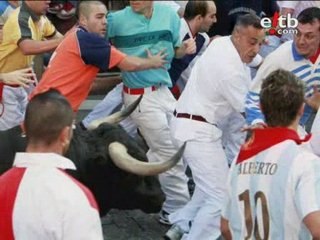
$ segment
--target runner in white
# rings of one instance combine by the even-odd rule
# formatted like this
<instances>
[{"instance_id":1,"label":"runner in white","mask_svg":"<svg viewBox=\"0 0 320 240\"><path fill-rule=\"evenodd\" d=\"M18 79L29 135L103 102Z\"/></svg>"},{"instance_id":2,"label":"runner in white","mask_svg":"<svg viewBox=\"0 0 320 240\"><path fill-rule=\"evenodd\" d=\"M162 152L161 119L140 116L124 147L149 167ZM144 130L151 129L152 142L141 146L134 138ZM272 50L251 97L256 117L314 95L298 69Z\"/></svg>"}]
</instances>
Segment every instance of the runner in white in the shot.
<instances>
[{"instance_id":1,"label":"runner in white","mask_svg":"<svg viewBox=\"0 0 320 240\"><path fill-rule=\"evenodd\" d=\"M320 239L320 159L315 155L298 146L310 138L300 139L297 133L300 118L303 114L304 98L304 84L293 74L284 70L277 70L268 76L262 84L260 96L260 103L269 128L261 129L254 129L251 139L243 145L237 159L234 163L229 174L228 189L228 194L222 214L222 231L226 240L233 239L288 239L292 240L299 239Z\"/></svg>"}]
</instances>

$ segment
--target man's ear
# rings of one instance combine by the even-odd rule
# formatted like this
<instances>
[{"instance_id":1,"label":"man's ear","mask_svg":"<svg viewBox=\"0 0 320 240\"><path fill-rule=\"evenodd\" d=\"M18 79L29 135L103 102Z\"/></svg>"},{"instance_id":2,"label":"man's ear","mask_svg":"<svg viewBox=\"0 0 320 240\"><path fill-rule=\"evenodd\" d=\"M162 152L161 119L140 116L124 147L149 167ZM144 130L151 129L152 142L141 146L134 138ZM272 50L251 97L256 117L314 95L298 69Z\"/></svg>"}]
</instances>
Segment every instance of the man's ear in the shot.
<instances>
[{"instance_id":1,"label":"man's ear","mask_svg":"<svg viewBox=\"0 0 320 240\"><path fill-rule=\"evenodd\" d=\"M82 14L80 14L78 18L79 25L86 26L87 26L87 18Z\"/></svg>"},{"instance_id":2,"label":"man's ear","mask_svg":"<svg viewBox=\"0 0 320 240\"><path fill-rule=\"evenodd\" d=\"M71 135L70 137L72 131L71 128L71 126L67 126L63 128L60 133L59 138L60 142L64 145L70 144L69 143L71 139Z\"/></svg>"},{"instance_id":3,"label":"man's ear","mask_svg":"<svg viewBox=\"0 0 320 240\"><path fill-rule=\"evenodd\" d=\"M194 19L197 21L201 21L203 18L199 13Z\"/></svg>"}]
</instances>

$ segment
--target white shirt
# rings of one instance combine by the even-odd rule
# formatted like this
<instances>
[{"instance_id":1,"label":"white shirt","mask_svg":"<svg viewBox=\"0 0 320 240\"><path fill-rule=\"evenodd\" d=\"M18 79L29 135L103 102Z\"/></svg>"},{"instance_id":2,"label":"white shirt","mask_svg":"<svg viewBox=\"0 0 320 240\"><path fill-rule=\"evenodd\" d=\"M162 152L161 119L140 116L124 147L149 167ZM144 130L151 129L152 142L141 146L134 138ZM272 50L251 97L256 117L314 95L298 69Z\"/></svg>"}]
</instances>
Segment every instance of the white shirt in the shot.
<instances>
[{"instance_id":1,"label":"white shirt","mask_svg":"<svg viewBox=\"0 0 320 240\"><path fill-rule=\"evenodd\" d=\"M27 239L38 240L58 240L71 239L96 240L103 239L103 237L99 215L95 201L90 191L80 183L61 169L75 169L74 164L68 159L56 154L50 153L17 153L14 163L14 167L0 177L0 201L4 202L8 206L13 203L12 208L3 209L0 205L0 215L4 216L5 222L12 221L12 230L15 240L23 240ZM0 239L10 239L4 232L4 226L0 223ZM4 185L10 181L11 188L10 192ZM5 215L2 211L12 212L10 216Z\"/></svg>"},{"instance_id":2,"label":"white shirt","mask_svg":"<svg viewBox=\"0 0 320 240\"><path fill-rule=\"evenodd\" d=\"M313 152L319 156L320 156L320 110L318 109L316 116L313 122L312 128L311 129L312 137L310 141L310 142Z\"/></svg>"},{"instance_id":3,"label":"white shirt","mask_svg":"<svg viewBox=\"0 0 320 240\"><path fill-rule=\"evenodd\" d=\"M302 11L307 8L314 7L320 7L320 2L318 1L277 1L277 3L280 8L280 9L285 8L293 9L294 11L292 15L292 17L296 18L300 13Z\"/></svg>"},{"instance_id":4,"label":"white shirt","mask_svg":"<svg viewBox=\"0 0 320 240\"><path fill-rule=\"evenodd\" d=\"M310 233L302 222L309 213L320 210L320 159L313 154L306 151L291 140L287 140L273 146L246 160L238 164L233 164L229 173L228 188L228 197L222 212L222 216L229 220L229 224L233 235L233 239L244 239L247 235L249 239L254 239L255 229L258 228L261 239L288 239L292 240L305 239L303 240L312 239ZM248 214L246 220L245 219L246 212ZM259 220L255 224L255 218ZM251 232L247 232L251 228ZM251 210L252 215L249 214Z\"/></svg>"},{"instance_id":5,"label":"white shirt","mask_svg":"<svg viewBox=\"0 0 320 240\"><path fill-rule=\"evenodd\" d=\"M189 81L184 90L177 103L176 110L177 113L186 113L195 115L199 115L206 119L210 123L218 125L227 119L230 114L234 112L244 112L244 102L250 83L250 71L246 64L242 62L240 57L229 36L218 38L211 42L207 49L197 61L193 67ZM207 128L215 138L220 138L221 134L217 128L212 130L212 125L196 121L191 121L188 119L179 118L176 120L182 124L177 124L174 128L174 136L178 139L184 141L194 138L199 128Z\"/></svg>"}]
</instances>

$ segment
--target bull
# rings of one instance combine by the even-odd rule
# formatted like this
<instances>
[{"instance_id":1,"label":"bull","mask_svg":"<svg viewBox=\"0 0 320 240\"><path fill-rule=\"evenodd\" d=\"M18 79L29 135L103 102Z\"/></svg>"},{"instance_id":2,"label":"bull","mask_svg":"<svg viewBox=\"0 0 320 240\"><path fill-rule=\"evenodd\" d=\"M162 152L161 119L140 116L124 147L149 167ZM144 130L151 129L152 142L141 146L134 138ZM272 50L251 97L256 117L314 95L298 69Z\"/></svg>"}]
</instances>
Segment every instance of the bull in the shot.
<instances>
[{"instance_id":1,"label":"bull","mask_svg":"<svg viewBox=\"0 0 320 240\"><path fill-rule=\"evenodd\" d=\"M66 156L73 161L77 169L76 171L68 170L69 173L89 188L94 195L98 203L101 216L105 215L111 208L122 209L140 209L147 213L152 213L159 212L165 197L160 187L159 181L156 175L167 170L175 165L181 157L183 151L182 147L168 162L158 163L148 163L144 149L118 125L108 123L94 122L91 130L83 130L78 127L74 130L73 138ZM27 141L19 125L13 128L5 131L0 131L0 175L11 167L16 152L24 152L26 147ZM110 118L118 118L128 115L128 109L120 114L114 114Z\"/></svg>"}]
</instances>

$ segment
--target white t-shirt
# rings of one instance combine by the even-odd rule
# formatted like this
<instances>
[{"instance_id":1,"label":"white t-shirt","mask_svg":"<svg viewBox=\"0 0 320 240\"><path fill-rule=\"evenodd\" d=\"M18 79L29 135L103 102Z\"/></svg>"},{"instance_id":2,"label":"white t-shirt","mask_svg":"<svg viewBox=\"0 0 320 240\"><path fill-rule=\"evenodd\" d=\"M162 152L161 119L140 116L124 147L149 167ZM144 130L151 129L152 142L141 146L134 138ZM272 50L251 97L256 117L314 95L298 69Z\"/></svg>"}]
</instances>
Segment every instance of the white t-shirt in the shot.
<instances>
[{"instance_id":1,"label":"white t-shirt","mask_svg":"<svg viewBox=\"0 0 320 240\"><path fill-rule=\"evenodd\" d=\"M0 222L0 239L31 240L63 240L67 239L88 240L103 240L103 235L97 205L93 196L89 190L79 182L67 174L63 169L75 169L74 163L68 159L56 154L50 153L17 153L14 163L14 167L5 173L0 178L0 215L2 219Z\"/></svg>"}]
</instances>

